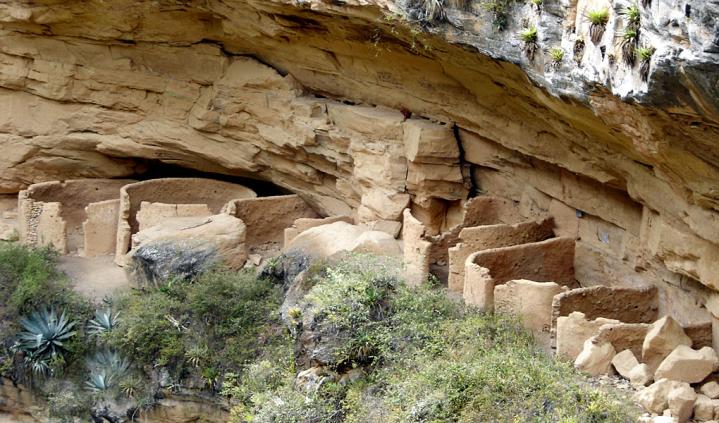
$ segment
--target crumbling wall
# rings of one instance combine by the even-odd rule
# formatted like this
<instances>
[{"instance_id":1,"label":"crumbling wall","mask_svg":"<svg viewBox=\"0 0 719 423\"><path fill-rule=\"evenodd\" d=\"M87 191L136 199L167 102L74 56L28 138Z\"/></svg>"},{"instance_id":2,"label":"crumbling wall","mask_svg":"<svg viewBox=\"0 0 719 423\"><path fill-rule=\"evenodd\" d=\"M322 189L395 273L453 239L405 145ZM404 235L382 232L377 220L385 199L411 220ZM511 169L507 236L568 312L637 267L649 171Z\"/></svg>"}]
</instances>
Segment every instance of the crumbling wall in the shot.
<instances>
[{"instance_id":1,"label":"crumbling wall","mask_svg":"<svg viewBox=\"0 0 719 423\"><path fill-rule=\"evenodd\" d=\"M84 239L83 256L90 257L114 254L117 231L117 223L120 203L119 198L90 204L85 209L87 218L83 223L83 231Z\"/></svg>"},{"instance_id":2,"label":"crumbling wall","mask_svg":"<svg viewBox=\"0 0 719 423\"><path fill-rule=\"evenodd\" d=\"M316 211L297 195L283 195L258 198L249 198L233 200L226 205L223 211L242 220L246 226L246 237L245 241L251 252L259 246L271 243L276 244L278 250L285 239L285 230L293 226L297 219L310 219L319 217Z\"/></svg>"},{"instance_id":3,"label":"crumbling wall","mask_svg":"<svg viewBox=\"0 0 719 423\"><path fill-rule=\"evenodd\" d=\"M83 224L87 218L86 207L90 204L118 198L121 187L135 181L129 180L95 179L74 180L46 182L32 185L18 195L19 225L20 241L28 245L52 245L62 253L72 253L81 252L84 245Z\"/></svg>"},{"instance_id":4,"label":"crumbling wall","mask_svg":"<svg viewBox=\"0 0 719 423\"><path fill-rule=\"evenodd\" d=\"M562 237L538 242L485 250L474 253L467 258L465 270L465 281L463 295L466 303L476 305L490 312L494 309L494 290L496 286L511 280L524 279L537 282L555 282L560 285L572 288L578 287L574 272L573 260L574 256L574 239Z\"/></svg>"},{"instance_id":5,"label":"crumbling wall","mask_svg":"<svg viewBox=\"0 0 719 423\"><path fill-rule=\"evenodd\" d=\"M553 237L553 229L554 225L552 217L535 221L529 221L513 225L501 224L471 227L463 228L459 235L459 242L448 250L449 260L449 274L448 287L450 291L462 293L464 286L464 272L466 259L473 253L478 251L540 241Z\"/></svg>"},{"instance_id":6,"label":"crumbling wall","mask_svg":"<svg viewBox=\"0 0 719 423\"><path fill-rule=\"evenodd\" d=\"M165 221L166 219L178 217L195 217L210 216L213 214L210 210L207 204L176 204L154 203L142 201L139 210L136 215L136 219L139 227L139 231L152 227Z\"/></svg>"},{"instance_id":7,"label":"crumbling wall","mask_svg":"<svg viewBox=\"0 0 719 423\"><path fill-rule=\"evenodd\" d=\"M137 216L143 202L150 202L170 204L206 204L212 214L218 214L227 202L234 199L256 197L255 192L244 186L216 180L200 178L161 178L125 185L120 191L120 205L118 223L115 259L118 264L124 264L124 255L130 250L132 234L138 232L140 228Z\"/></svg>"}]
</instances>

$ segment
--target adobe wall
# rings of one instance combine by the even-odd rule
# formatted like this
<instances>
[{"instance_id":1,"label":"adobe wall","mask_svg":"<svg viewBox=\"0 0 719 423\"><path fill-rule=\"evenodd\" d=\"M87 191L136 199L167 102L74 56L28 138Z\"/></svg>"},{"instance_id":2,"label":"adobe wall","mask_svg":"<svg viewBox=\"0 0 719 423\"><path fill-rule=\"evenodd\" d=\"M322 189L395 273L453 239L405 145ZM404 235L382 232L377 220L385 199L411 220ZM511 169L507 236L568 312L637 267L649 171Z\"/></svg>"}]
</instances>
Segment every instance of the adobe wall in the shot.
<instances>
[{"instance_id":1,"label":"adobe wall","mask_svg":"<svg viewBox=\"0 0 719 423\"><path fill-rule=\"evenodd\" d=\"M136 233L140 226L136 216L140 210L142 202L147 202L171 204L205 204L213 214L219 214L226 203L235 199L256 197L256 193L250 189L241 185L216 180L200 178L159 178L135 183L124 186L120 191L120 201L115 258L117 263L122 265L124 255L130 250L132 234Z\"/></svg>"},{"instance_id":2,"label":"adobe wall","mask_svg":"<svg viewBox=\"0 0 719 423\"><path fill-rule=\"evenodd\" d=\"M648 287L644 289L622 288L615 288L603 286L595 286L586 288L580 288L569 291L555 297L552 306L553 320L576 311L584 313L587 319L592 320L600 317L618 320L625 323L652 323L659 318L658 309L658 291L656 287Z\"/></svg>"},{"instance_id":3,"label":"adobe wall","mask_svg":"<svg viewBox=\"0 0 719 423\"><path fill-rule=\"evenodd\" d=\"M474 253L467 258L465 270L465 281L463 295L466 303L478 306L488 311L494 310L494 287L512 280L524 279L537 282L555 282L560 285L572 288L578 287L574 271L574 239L563 237L538 242L485 250Z\"/></svg>"},{"instance_id":4,"label":"adobe wall","mask_svg":"<svg viewBox=\"0 0 719 423\"><path fill-rule=\"evenodd\" d=\"M83 249L83 257L91 257L114 254L115 248L117 229L117 222L120 202L119 198L90 204L85 209L87 218L83 223L83 234L84 238Z\"/></svg>"},{"instance_id":5,"label":"adobe wall","mask_svg":"<svg viewBox=\"0 0 719 423\"><path fill-rule=\"evenodd\" d=\"M555 218L555 234L576 239L574 266L577 280L585 287L599 285L640 288L651 285L659 288L659 315L670 315L685 325L710 320L710 315L704 307L711 308L712 290L706 287L719 287L719 245L693 235L686 223L701 219L700 215L675 214L686 217L684 223L658 213L659 207L672 207L677 195L657 187L656 192L637 193L636 186L627 186L623 175L604 175L602 180L591 179L550 163L554 159L533 157L508 149L473 132L461 129L459 133L466 161L473 164L472 177L478 188L488 195L503 197L517 202L522 215L528 218L549 215ZM639 202L651 195L655 198L666 199L665 203L643 204ZM719 336L719 319L715 318L716 332ZM589 162L581 164L590 170L593 163ZM714 307L713 315L719 316L719 307Z\"/></svg>"},{"instance_id":6,"label":"adobe wall","mask_svg":"<svg viewBox=\"0 0 719 423\"><path fill-rule=\"evenodd\" d=\"M553 237L553 229L554 225L552 217L535 221L529 221L513 225L501 224L471 227L463 228L459 235L459 242L448 250L449 262L449 272L448 287L450 291L461 293L464 288L464 276L465 262L468 256L478 251L540 241Z\"/></svg>"},{"instance_id":7,"label":"adobe wall","mask_svg":"<svg viewBox=\"0 0 719 423\"><path fill-rule=\"evenodd\" d=\"M246 243L250 249L263 244L274 243L280 248L285 239L285 229L294 226L296 219L312 219L320 217L317 212L298 195L283 195L258 198L250 198L231 200L222 211L240 219L246 224Z\"/></svg>"},{"instance_id":8,"label":"adobe wall","mask_svg":"<svg viewBox=\"0 0 719 423\"><path fill-rule=\"evenodd\" d=\"M516 203L508 199L489 196L478 196L458 204L453 213L447 213L447 221L440 219L449 229L444 232L438 233L440 229L431 223L438 221L430 208L424 209L415 207L405 212L403 225L411 225L409 230L403 230L403 238L405 246L405 263L412 267L407 274L412 283L426 279L430 272L436 275L442 280L448 280L450 273L450 255L449 250L460 242L460 233L466 228L485 225L508 224L518 223L525 220L520 214ZM429 204L444 208L444 203L438 202L432 202L428 200ZM455 291L461 292L461 288L455 287ZM447 212L442 209L438 212Z\"/></svg>"},{"instance_id":9,"label":"adobe wall","mask_svg":"<svg viewBox=\"0 0 719 423\"><path fill-rule=\"evenodd\" d=\"M176 204L154 203L142 201L139 210L135 216L139 226L139 231L152 227L165 221L166 219L180 217L196 217L211 216L212 214L207 204Z\"/></svg>"},{"instance_id":10,"label":"adobe wall","mask_svg":"<svg viewBox=\"0 0 719 423\"><path fill-rule=\"evenodd\" d=\"M18 195L18 218L20 238L21 242L31 246L42 245L53 245L62 253L72 253L80 251L84 245L83 224L87 218L85 208L90 204L118 198L121 187L135 181L129 180L89 179L82 180L54 181L32 185Z\"/></svg>"}]
</instances>

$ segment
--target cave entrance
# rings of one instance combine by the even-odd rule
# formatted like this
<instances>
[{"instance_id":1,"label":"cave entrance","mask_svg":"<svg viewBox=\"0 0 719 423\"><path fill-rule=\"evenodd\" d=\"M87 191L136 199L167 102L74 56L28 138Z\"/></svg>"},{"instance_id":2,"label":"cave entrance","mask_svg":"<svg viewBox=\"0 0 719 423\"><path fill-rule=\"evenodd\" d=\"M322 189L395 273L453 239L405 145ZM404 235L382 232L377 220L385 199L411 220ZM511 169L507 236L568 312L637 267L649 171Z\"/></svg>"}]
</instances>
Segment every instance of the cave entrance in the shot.
<instances>
[{"instance_id":1,"label":"cave entrance","mask_svg":"<svg viewBox=\"0 0 719 423\"><path fill-rule=\"evenodd\" d=\"M219 173L207 172L167 163L157 160L147 160L142 168L143 170L128 178L140 181L145 181L153 179L170 178L197 178L210 179L235 184L242 185L254 191L258 197L262 197L293 194L290 190L281 187L271 182L257 178L231 175Z\"/></svg>"}]
</instances>

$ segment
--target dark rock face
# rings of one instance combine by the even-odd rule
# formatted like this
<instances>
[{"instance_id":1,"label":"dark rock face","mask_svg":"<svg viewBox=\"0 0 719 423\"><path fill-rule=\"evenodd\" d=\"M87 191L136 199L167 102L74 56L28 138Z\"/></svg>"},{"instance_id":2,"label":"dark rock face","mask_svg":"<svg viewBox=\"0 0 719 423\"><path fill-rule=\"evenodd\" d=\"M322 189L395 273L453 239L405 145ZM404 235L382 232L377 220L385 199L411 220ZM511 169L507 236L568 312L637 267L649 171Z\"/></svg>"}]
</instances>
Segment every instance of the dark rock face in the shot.
<instances>
[{"instance_id":1,"label":"dark rock face","mask_svg":"<svg viewBox=\"0 0 719 423\"><path fill-rule=\"evenodd\" d=\"M196 243L189 241L178 243L166 241L153 243L139 247L132 255L127 271L130 278L140 287L154 287L163 281L168 281L174 278L183 279L190 279L219 262L217 250L214 246L203 243Z\"/></svg>"}]
</instances>

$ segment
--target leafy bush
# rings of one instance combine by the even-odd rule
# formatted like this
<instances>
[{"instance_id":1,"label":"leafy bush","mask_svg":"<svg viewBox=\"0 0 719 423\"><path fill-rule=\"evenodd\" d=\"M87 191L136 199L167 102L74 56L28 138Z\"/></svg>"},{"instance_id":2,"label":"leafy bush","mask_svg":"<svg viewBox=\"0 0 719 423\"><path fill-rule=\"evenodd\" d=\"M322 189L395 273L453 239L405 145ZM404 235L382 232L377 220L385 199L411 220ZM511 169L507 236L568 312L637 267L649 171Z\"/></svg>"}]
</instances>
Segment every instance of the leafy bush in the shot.
<instances>
[{"instance_id":1,"label":"leafy bush","mask_svg":"<svg viewBox=\"0 0 719 423\"><path fill-rule=\"evenodd\" d=\"M651 58L656 50L652 47L640 47L636 49L636 53L640 60L640 77L643 81L647 81L650 69Z\"/></svg>"},{"instance_id":2,"label":"leafy bush","mask_svg":"<svg viewBox=\"0 0 719 423\"><path fill-rule=\"evenodd\" d=\"M109 344L130 356L139 364L172 367L179 376L184 371L215 369L219 372L238 370L247 362L256 357L257 353L264 345L256 338L271 326L271 315L279 307L282 289L269 282L255 278L251 271L237 272L222 270L214 270L201 275L195 281L174 283L163 289L129 294L116 300L116 307L123 312L123 321L109 336Z\"/></svg>"},{"instance_id":3,"label":"leafy bush","mask_svg":"<svg viewBox=\"0 0 719 423\"><path fill-rule=\"evenodd\" d=\"M272 422L322 421L369 422L571 421L606 422L628 422L636 420L636 409L617 401L614 395L590 388L570 365L556 362L536 347L531 336L514 321L502 316L481 314L447 298L445 292L426 286L412 290L396 279L396 267L360 256L356 256L317 274L313 287L302 302L306 324L308 316L321 316L320 324L331 324L343 345L335 350L336 369L340 374L356 367L364 367L367 376L353 382L330 377L309 391L295 382L289 366L263 360L248 366L242 376L231 380L228 391L236 405L233 410L233 421ZM301 344L304 335L300 332L297 342Z\"/></svg>"}]
</instances>

